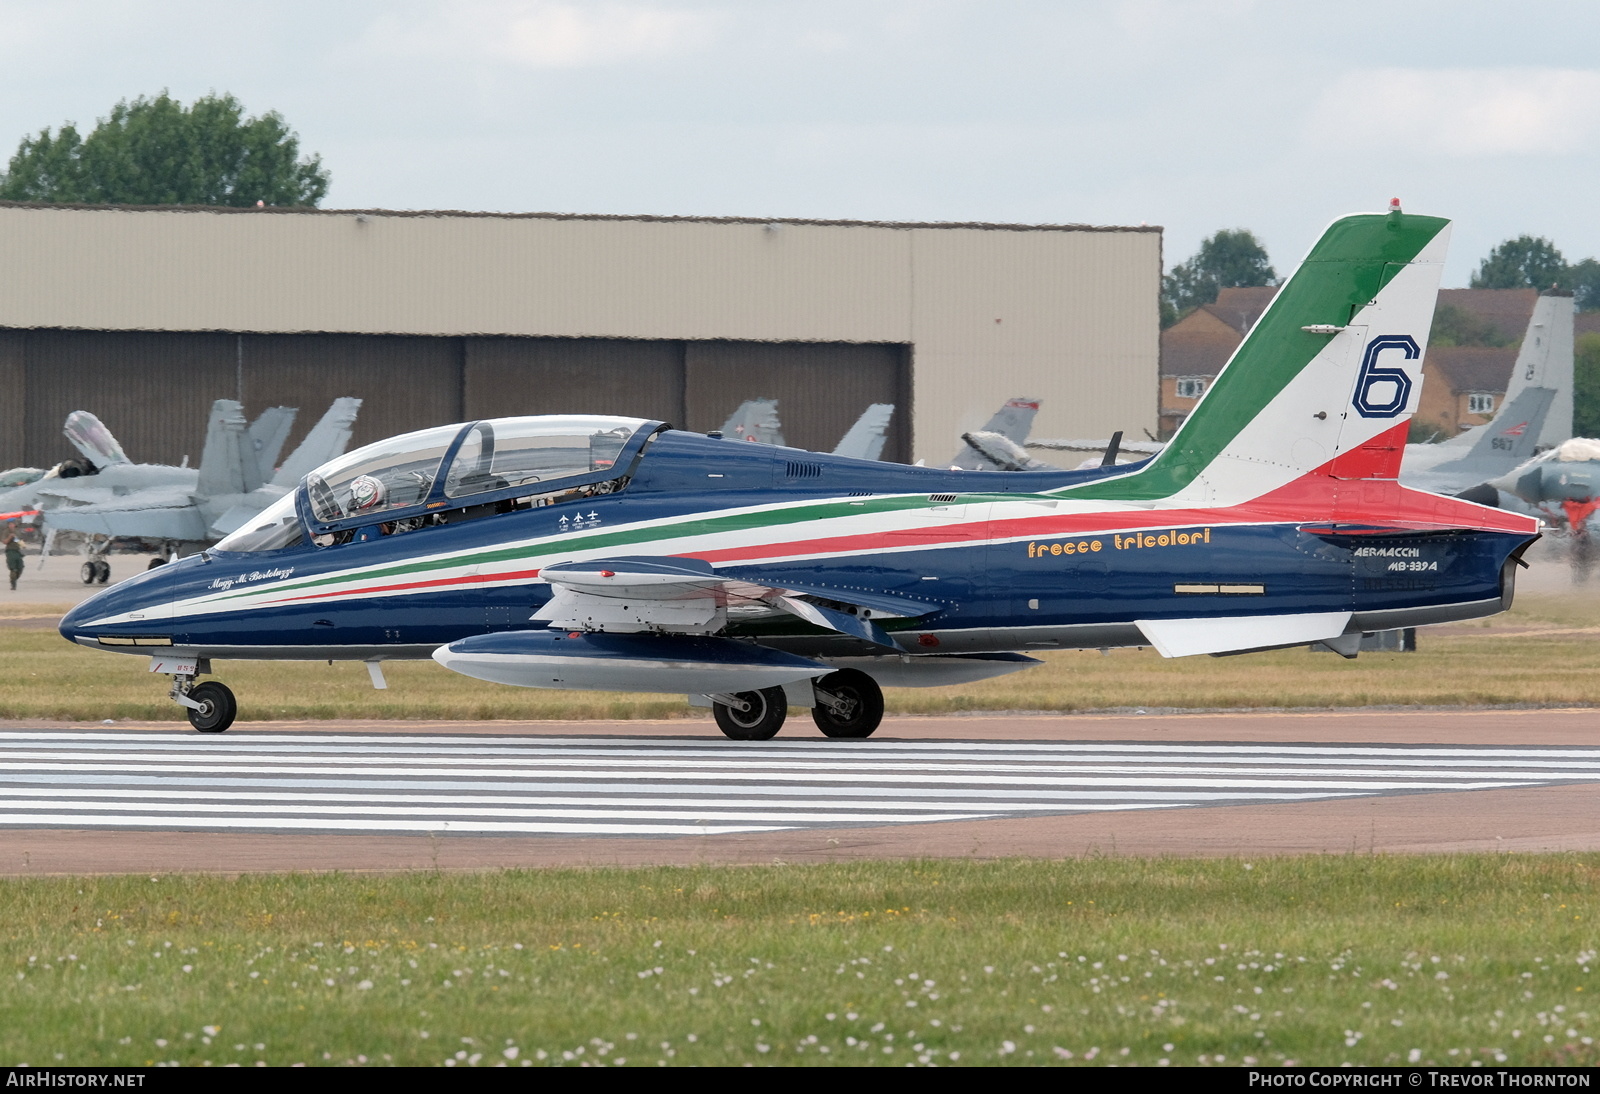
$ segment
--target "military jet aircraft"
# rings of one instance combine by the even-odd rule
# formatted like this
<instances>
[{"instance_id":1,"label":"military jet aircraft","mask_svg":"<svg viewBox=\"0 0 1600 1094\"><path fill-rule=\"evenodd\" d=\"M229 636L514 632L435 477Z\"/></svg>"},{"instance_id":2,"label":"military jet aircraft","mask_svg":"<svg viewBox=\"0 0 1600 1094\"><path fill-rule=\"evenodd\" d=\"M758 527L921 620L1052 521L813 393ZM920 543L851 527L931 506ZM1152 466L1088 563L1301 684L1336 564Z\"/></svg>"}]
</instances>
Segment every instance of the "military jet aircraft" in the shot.
<instances>
[{"instance_id":1,"label":"military jet aircraft","mask_svg":"<svg viewBox=\"0 0 1600 1094\"><path fill-rule=\"evenodd\" d=\"M781 446L785 444L776 399L761 398L744 401L728 418L719 432L729 438ZM878 460L886 443L888 426L895 405L875 403L868 406L835 447L832 454L870 460Z\"/></svg>"},{"instance_id":2,"label":"military jet aircraft","mask_svg":"<svg viewBox=\"0 0 1600 1094\"><path fill-rule=\"evenodd\" d=\"M345 450L361 399L338 398L281 467L275 466L297 412L289 408L271 408L247 425L238 401L222 399L213 404L199 468L130 463L109 431L91 414L78 410L69 415L65 432L84 455L84 465L68 476L64 464L30 486L47 534L69 530L100 537L131 537L164 542L168 555L195 551L233 531L288 493L310 470ZM85 566L86 583L91 565L102 584L110 571L104 562L93 559Z\"/></svg>"},{"instance_id":3,"label":"military jet aircraft","mask_svg":"<svg viewBox=\"0 0 1600 1094\"><path fill-rule=\"evenodd\" d=\"M493 682L526 687L680 692L705 697L722 732L735 739L770 739L796 704L830 737L868 737L884 713L880 686L943 686L1013 672L1035 663L1028 650L1152 645L1164 656L1231 653L1320 643L1353 657L1363 632L1488 616L1509 607L1517 561L1540 532L1537 519L1406 488L1396 481L1445 252L1448 222L1395 209L1333 222L1168 445L1149 461L1096 469L998 474L875 463L675 431L659 421L591 416L505 418L399 435L332 460L215 548L121 583L78 605L59 625L64 638L91 648L148 657L199 731L220 732L235 718L237 700L221 681L196 682L219 658L360 659L380 685L382 660L431 657L448 669Z\"/></svg>"},{"instance_id":4,"label":"military jet aircraft","mask_svg":"<svg viewBox=\"0 0 1600 1094\"><path fill-rule=\"evenodd\" d=\"M1500 408L1489 422L1437 444L1407 444L1400 477L1407 486L1459 496L1485 504L1499 504L1501 499L1491 481L1507 474L1541 449L1569 439L1572 428L1574 302L1570 293L1549 293L1539 296L1513 367L1511 380Z\"/></svg>"}]
</instances>

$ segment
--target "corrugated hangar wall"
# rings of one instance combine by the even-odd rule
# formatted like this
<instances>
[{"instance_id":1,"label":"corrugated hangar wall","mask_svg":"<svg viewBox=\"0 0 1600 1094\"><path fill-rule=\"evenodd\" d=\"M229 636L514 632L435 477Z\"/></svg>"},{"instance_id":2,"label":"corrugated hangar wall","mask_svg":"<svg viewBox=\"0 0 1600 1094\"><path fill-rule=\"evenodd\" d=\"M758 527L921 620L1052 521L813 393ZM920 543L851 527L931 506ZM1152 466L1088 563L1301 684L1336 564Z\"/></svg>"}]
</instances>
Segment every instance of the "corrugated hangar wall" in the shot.
<instances>
[{"instance_id":1,"label":"corrugated hangar wall","mask_svg":"<svg viewBox=\"0 0 1600 1094\"><path fill-rule=\"evenodd\" d=\"M1158 427L1160 229L1149 228L363 211L43 206L0 202L0 465L49 462L64 453L58 434L65 412L82 408L98 413L137 459L172 459L197 452L209 401L243 392L249 410L280 402L301 407L303 430L335 394L366 398L355 441L462 417L554 409L648 414L696 429L713 428L744 397L776 396L790 443L828 450L867 402L896 403L890 458L947 459L963 430L977 428L1007 396L1040 397L1036 437L1097 437Z\"/></svg>"},{"instance_id":2,"label":"corrugated hangar wall","mask_svg":"<svg viewBox=\"0 0 1600 1094\"><path fill-rule=\"evenodd\" d=\"M100 417L135 461L169 463L199 459L209 407L216 398L240 398L251 418L269 405L294 405L301 409L287 453L334 398L354 394L364 400L352 443L357 445L447 421L532 413L610 413L658 419L695 430L717 429L745 398L778 398L789 444L830 450L862 410L875 401L909 405L909 369L904 346L535 338L462 338L329 334L258 335L43 330L0 332L0 378L9 373L8 402L19 427L0 433L0 465L47 466L72 453L60 432L69 412L88 408ZM889 459L909 458L909 431L901 414L885 448Z\"/></svg>"}]
</instances>

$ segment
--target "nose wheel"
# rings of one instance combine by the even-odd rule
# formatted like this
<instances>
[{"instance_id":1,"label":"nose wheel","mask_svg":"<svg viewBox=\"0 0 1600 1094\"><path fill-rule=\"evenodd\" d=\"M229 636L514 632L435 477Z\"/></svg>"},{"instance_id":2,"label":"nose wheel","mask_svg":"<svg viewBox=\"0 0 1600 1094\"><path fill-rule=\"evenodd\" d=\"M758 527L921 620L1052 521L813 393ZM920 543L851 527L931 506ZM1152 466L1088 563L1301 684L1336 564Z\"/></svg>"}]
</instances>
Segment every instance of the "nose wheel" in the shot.
<instances>
[{"instance_id":1,"label":"nose wheel","mask_svg":"<svg viewBox=\"0 0 1600 1094\"><path fill-rule=\"evenodd\" d=\"M237 702L233 692L219 681L208 681L197 685L193 683L193 676L175 675L170 697L186 709L188 719L193 728L202 733L220 733L226 731L234 722L237 712Z\"/></svg>"}]
</instances>

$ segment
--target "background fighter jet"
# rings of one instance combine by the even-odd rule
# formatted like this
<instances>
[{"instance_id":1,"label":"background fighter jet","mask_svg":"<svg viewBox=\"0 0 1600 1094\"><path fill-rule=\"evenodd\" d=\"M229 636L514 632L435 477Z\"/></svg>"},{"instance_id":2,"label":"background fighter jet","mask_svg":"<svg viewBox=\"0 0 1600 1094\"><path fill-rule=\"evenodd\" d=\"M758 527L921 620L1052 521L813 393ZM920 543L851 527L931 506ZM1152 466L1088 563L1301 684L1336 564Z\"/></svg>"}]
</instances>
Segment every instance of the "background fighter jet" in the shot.
<instances>
[{"instance_id":1,"label":"background fighter jet","mask_svg":"<svg viewBox=\"0 0 1600 1094\"><path fill-rule=\"evenodd\" d=\"M266 411L247 425L239 402L223 399L213 404L199 468L130 463L112 434L93 414L78 410L68 416L64 432L84 458L65 462L44 476L0 499L0 505L26 491L34 507L39 509L47 537L64 530L96 537L130 537L163 542L167 554L190 553L224 536L284 495L309 470L344 451L361 400L338 399L279 470L274 468L297 412L280 406ZM106 581L110 571L104 562L92 558L85 568L86 580Z\"/></svg>"},{"instance_id":2,"label":"background fighter jet","mask_svg":"<svg viewBox=\"0 0 1600 1094\"><path fill-rule=\"evenodd\" d=\"M1571 437L1574 352L1574 302L1572 296L1547 293L1539 297L1514 365L1511 381L1499 410L1489 422L1438 444L1406 444L1400 481L1417 488L1464 497L1482 504L1500 504L1497 489L1489 484L1539 452Z\"/></svg>"},{"instance_id":3,"label":"background fighter jet","mask_svg":"<svg viewBox=\"0 0 1600 1094\"><path fill-rule=\"evenodd\" d=\"M333 460L211 550L139 576L82 603L60 622L62 636L90 648L149 656L198 730L223 731L237 712L233 693L219 681L195 682L215 658L365 660L378 683L382 659L427 657L474 678L525 687L689 692L712 706L718 726L733 739L769 739L796 704L830 737L868 737L883 717L881 686L935 686L1001 675L1035 663L1016 650L1149 645L1170 657L1321 644L1354 657L1364 632L1488 616L1509 607L1517 559L1539 532L1537 519L1405 488L1396 482L1444 258L1447 222L1395 210L1335 221L1288 281L1166 448L1141 465L996 474L866 462L673 430L656 420L574 415L480 420L393 437Z\"/></svg>"},{"instance_id":4,"label":"background fighter jet","mask_svg":"<svg viewBox=\"0 0 1600 1094\"><path fill-rule=\"evenodd\" d=\"M777 408L777 400L764 398L744 402L729 417L720 430L724 437L779 446L786 445ZM895 408L893 404L871 404L858 418L833 450L833 454L868 460L879 460L886 442L888 426Z\"/></svg>"}]
</instances>

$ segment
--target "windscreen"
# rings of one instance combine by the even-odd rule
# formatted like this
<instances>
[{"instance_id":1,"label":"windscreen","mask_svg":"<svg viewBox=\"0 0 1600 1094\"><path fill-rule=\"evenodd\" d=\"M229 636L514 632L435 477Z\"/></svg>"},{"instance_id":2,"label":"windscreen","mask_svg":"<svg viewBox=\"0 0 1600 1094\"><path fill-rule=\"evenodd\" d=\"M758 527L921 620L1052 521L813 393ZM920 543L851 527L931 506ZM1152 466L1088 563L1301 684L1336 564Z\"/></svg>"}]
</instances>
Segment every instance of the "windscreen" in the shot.
<instances>
[{"instance_id":1,"label":"windscreen","mask_svg":"<svg viewBox=\"0 0 1600 1094\"><path fill-rule=\"evenodd\" d=\"M304 542L305 536L295 508L295 493L291 491L218 543L215 549L219 551L244 552L259 552L283 549Z\"/></svg>"},{"instance_id":2,"label":"windscreen","mask_svg":"<svg viewBox=\"0 0 1600 1094\"><path fill-rule=\"evenodd\" d=\"M313 513L317 521L328 522L421 504L429 494L443 456L461 430L459 424L402 435L364 447L323 465L305 478Z\"/></svg>"}]
</instances>

